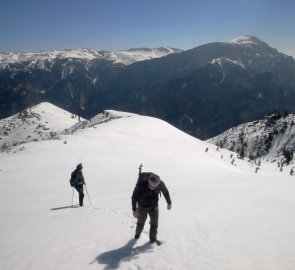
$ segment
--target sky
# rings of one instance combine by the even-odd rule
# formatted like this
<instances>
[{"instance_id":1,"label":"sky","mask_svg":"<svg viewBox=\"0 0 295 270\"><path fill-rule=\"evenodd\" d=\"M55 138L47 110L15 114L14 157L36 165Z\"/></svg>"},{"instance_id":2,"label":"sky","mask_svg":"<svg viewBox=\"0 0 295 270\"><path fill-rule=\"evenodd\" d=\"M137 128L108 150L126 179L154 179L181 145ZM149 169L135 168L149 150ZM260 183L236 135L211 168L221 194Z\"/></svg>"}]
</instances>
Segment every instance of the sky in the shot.
<instances>
[{"instance_id":1,"label":"sky","mask_svg":"<svg viewBox=\"0 0 295 270\"><path fill-rule=\"evenodd\" d=\"M0 52L23 52L27 51L34 52L44 50L80 48L90 48L116 51L130 48L147 47L153 48L163 46L172 47L187 50L206 43L218 41L225 42L243 35L254 35L280 51L289 55L295 56L295 1L291 0L153 0L146 1L136 0L45 0L0 0Z\"/></svg>"}]
</instances>

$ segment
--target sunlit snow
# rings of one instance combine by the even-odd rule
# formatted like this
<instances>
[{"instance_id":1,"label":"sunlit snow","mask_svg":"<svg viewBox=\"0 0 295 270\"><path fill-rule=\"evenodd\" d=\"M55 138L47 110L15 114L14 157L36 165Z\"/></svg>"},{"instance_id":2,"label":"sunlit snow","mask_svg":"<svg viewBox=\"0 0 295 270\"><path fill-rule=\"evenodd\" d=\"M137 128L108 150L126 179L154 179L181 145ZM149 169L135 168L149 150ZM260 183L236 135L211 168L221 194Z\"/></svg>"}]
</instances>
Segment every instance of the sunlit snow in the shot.
<instances>
[{"instance_id":1,"label":"sunlit snow","mask_svg":"<svg viewBox=\"0 0 295 270\"><path fill-rule=\"evenodd\" d=\"M231 269L250 270L293 270L295 266L295 214L294 177L289 176L287 172L279 172L274 169L272 164L263 164L258 174L254 172L254 167L248 161L237 159L235 154L194 138L180 131L163 121L153 118L111 111L107 111L110 121L102 121L103 114L91 120L93 125L65 135L59 140L49 140L26 143L23 151L0 153L0 176L1 184L0 195L2 202L0 206L1 219L0 226L0 270L98 269L171 269L226 270ZM136 243L133 239L136 224L131 212L131 195L137 179L138 167L142 162L144 171L152 171L160 175L165 182L170 192L172 201L172 210L168 211L163 197L160 198L160 221L158 238L164 242L162 246L151 245L148 240L149 225L147 220L143 235ZM87 189L92 203L91 207L86 194L84 207L76 207L78 200L77 193L73 194L75 207L72 207L72 189L69 184L70 173L79 162L83 163ZM68 118L61 114L58 121L63 122Z\"/></svg>"}]
</instances>

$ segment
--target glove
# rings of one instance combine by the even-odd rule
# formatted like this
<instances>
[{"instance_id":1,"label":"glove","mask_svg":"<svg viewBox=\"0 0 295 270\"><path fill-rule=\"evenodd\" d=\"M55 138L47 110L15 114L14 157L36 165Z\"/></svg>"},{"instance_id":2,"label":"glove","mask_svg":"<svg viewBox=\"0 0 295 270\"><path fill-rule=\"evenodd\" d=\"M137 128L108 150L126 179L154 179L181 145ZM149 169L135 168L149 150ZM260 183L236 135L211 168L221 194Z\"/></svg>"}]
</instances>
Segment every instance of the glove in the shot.
<instances>
[{"instance_id":1,"label":"glove","mask_svg":"<svg viewBox=\"0 0 295 270\"><path fill-rule=\"evenodd\" d=\"M133 211L133 214L134 218L138 218L139 216L139 215L138 211Z\"/></svg>"},{"instance_id":2,"label":"glove","mask_svg":"<svg viewBox=\"0 0 295 270\"><path fill-rule=\"evenodd\" d=\"M172 206L172 204L168 204L167 206L167 210L171 210Z\"/></svg>"}]
</instances>

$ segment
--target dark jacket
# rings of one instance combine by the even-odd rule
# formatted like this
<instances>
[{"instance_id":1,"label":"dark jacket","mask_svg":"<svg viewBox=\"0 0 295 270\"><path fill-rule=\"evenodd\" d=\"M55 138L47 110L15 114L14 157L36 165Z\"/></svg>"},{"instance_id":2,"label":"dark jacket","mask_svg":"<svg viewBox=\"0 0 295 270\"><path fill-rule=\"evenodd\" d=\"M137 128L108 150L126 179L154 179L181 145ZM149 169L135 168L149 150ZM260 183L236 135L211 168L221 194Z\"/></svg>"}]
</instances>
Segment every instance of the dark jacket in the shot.
<instances>
[{"instance_id":1,"label":"dark jacket","mask_svg":"<svg viewBox=\"0 0 295 270\"><path fill-rule=\"evenodd\" d=\"M155 190L151 190L148 186L148 181L144 182L136 185L133 192L132 197L132 210L135 211L137 210L137 204L142 207L146 208L155 206L158 204L159 196L160 192L162 192L166 200L167 204L171 204L171 201L168 189L167 189L165 184L162 180L159 185Z\"/></svg>"},{"instance_id":2,"label":"dark jacket","mask_svg":"<svg viewBox=\"0 0 295 270\"><path fill-rule=\"evenodd\" d=\"M71 175L71 184L75 185L73 186L81 185L85 184L84 177L82 173L82 171L78 171L77 169L73 171Z\"/></svg>"}]
</instances>

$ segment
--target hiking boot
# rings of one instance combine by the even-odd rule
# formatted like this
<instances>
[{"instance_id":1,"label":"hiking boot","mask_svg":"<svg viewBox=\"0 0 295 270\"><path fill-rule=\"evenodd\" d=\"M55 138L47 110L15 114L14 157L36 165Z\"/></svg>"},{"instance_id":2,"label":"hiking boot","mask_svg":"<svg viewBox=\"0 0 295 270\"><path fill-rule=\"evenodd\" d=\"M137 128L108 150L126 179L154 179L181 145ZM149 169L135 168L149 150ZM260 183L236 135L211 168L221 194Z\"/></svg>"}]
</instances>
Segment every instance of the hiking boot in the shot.
<instances>
[{"instance_id":1,"label":"hiking boot","mask_svg":"<svg viewBox=\"0 0 295 270\"><path fill-rule=\"evenodd\" d=\"M151 240L150 238L150 243L156 243L157 241L157 239L152 238Z\"/></svg>"},{"instance_id":2,"label":"hiking boot","mask_svg":"<svg viewBox=\"0 0 295 270\"><path fill-rule=\"evenodd\" d=\"M135 234L134 238L135 240L139 239L140 235L136 234Z\"/></svg>"}]
</instances>

